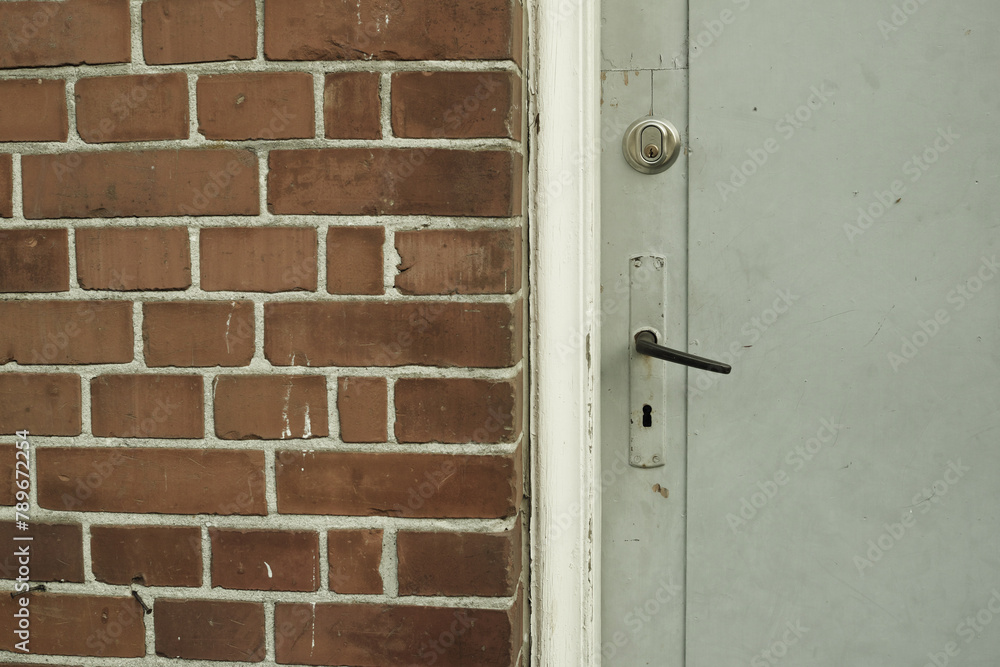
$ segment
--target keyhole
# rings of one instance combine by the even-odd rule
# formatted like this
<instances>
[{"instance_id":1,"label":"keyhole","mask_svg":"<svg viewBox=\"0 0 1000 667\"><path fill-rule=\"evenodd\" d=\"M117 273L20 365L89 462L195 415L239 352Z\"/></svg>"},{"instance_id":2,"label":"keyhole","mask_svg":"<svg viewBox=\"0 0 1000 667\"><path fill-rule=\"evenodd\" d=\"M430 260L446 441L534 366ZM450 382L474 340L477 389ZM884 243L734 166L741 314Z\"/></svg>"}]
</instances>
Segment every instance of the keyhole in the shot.
<instances>
[{"instance_id":1,"label":"keyhole","mask_svg":"<svg viewBox=\"0 0 1000 667\"><path fill-rule=\"evenodd\" d=\"M643 406L643 416L642 421L643 427L652 427L652 419L651 414L652 410L651 406L647 404Z\"/></svg>"},{"instance_id":2,"label":"keyhole","mask_svg":"<svg viewBox=\"0 0 1000 667\"><path fill-rule=\"evenodd\" d=\"M648 144L644 149L644 154L646 158L652 160L657 158L660 152L659 148L654 144Z\"/></svg>"}]
</instances>

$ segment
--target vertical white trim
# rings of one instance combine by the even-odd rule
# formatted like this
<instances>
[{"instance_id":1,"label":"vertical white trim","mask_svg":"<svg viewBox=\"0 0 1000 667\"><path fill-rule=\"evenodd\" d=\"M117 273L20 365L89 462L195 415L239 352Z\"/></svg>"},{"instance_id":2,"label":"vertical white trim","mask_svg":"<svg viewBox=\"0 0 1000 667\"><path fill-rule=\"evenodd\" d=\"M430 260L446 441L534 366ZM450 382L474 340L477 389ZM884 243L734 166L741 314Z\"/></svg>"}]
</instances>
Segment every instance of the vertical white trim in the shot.
<instances>
[{"instance_id":1,"label":"vertical white trim","mask_svg":"<svg viewBox=\"0 0 1000 667\"><path fill-rule=\"evenodd\" d=\"M572 667L600 665L600 593L599 402L599 331L598 327L600 222L599 105L600 4L598 0L536 0L531 15L530 140L531 247L532 473L533 525L531 533L532 583L532 665Z\"/></svg>"}]
</instances>

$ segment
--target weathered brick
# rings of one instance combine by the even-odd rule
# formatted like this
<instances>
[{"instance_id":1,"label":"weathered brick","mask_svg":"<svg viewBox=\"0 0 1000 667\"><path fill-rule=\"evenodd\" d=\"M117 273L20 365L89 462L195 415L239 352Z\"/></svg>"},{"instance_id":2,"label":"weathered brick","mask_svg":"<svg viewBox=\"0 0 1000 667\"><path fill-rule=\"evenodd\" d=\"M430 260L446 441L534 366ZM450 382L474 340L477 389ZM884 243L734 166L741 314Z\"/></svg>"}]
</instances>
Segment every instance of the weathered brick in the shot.
<instances>
[{"instance_id":1,"label":"weathered brick","mask_svg":"<svg viewBox=\"0 0 1000 667\"><path fill-rule=\"evenodd\" d=\"M380 81L380 72L336 72L326 74L324 90L324 112L325 134L327 138L344 139L378 139L382 138L381 123L381 103L379 95Z\"/></svg>"},{"instance_id":2,"label":"weathered brick","mask_svg":"<svg viewBox=\"0 0 1000 667\"><path fill-rule=\"evenodd\" d=\"M341 438L344 442L357 443L386 442L387 438L387 378L377 377L342 377L338 377L338 390L337 403Z\"/></svg>"},{"instance_id":3,"label":"weathered brick","mask_svg":"<svg viewBox=\"0 0 1000 667\"><path fill-rule=\"evenodd\" d=\"M242 0L150 0L142 4L143 36L143 50L146 63L152 65L252 59L256 57L257 27L255 3Z\"/></svg>"},{"instance_id":4,"label":"weathered brick","mask_svg":"<svg viewBox=\"0 0 1000 667\"><path fill-rule=\"evenodd\" d=\"M395 434L398 441L420 443L432 442L457 443L473 442L484 443L513 442L521 435L522 381L519 376L512 380L495 381L476 379L405 378L398 380L395 386Z\"/></svg>"},{"instance_id":5,"label":"weathered brick","mask_svg":"<svg viewBox=\"0 0 1000 667\"><path fill-rule=\"evenodd\" d=\"M91 526L91 556L94 575L98 581L118 585L131 585L135 580L146 586L199 587L202 582L202 549L200 528L192 526Z\"/></svg>"},{"instance_id":6,"label":"weathered brick","mask_svg":"<svg viewBox=\"0 0 1000 667\"><path fill-rule=\"evenodd\" d=\"M494 137L521 140L521 79L512 72L495 71L491 72L399 72L392 75L392 123L394 136L414 138L477 138Z\"/></svg>"},{"instance_id":7,"label":"weathered brick","mask_svg":"<svg viewBox=\"0 0 1000 667\"><path fill-rule=\"evenodd\" d=\"M216 436L225 439L273 439L326 437L328 432L326 378L320 375L302 376L275 375L239 376L220 375L216 378L214 390Z\"/></svg>"},{"instance_id":8,"label":"weathered brick","mask_svg":"<svg viewBox=\"0 0 1000 667\"><path fill-rule=\"evenodd\" d=\"M426 302L353 302L269 303L265 305L265 355L274 365L345 366L392 366L411 365L479 367L505 367L517 363L521 355L520 306L496 303Z\"/></svg>"},{"instance_id":9,"label":"weathered brick","mask_svg":"<svg viewBox=\"0 0 1000 667\"><path fill-rule=\"evenodd\" d=\"M366 594L381 595L383 591L383 583L380 571L383 543L383 531L375 529L364 529L360 530L328 530L329 589L340 594Z\"/></svg>"},{"instance_id":10,"label":"weathered brick","mask_svg":"<svg viewBox=\"0 0 1000 667\"><path fill-rule=\"evenodd\" d=\"M27 531L18 530L12 522L0 522L0 543L12 546L0 553L0 579L17 579L19 561L13 554L15 547L30 545L29 565L31 582L52 582L65 581L81 583L84 581L84 568L82 538L82 529L80 524L56 524L31 521ZM33 538L30 542L16 542L12 539L16 536Z\"/></svg>"},{"instance_id":11,"label":"weathered brick","mask_svg":"<svg viewBox=\"0 0 1000 667\"><path fill-rule=\"evenodd\" d=\"M100 437L167 438L199 438L204 437L203 378L195 375L104 375L91 379L91 392L93 435Z\"/></svg>"},{"instance_id":12,"label":"weathered brick","mask_svg":"<svg viewBox=\"0 0 1000 667\"><path fill-rule=\"evenodd\" d=\"M521 288L521 229L505 229L400 231L395 234L395 246L401 258L395 282L397 289L406 294L514 294Z\"/></svg>"},{"instance_id":13,"label":"weathered brick","mask_svg":"<svg viewBox=\"0 0 1000 667\"><path fill-rule=\"evenodd\" d=\"M327 291L332 294L347 294L380 295L384 293L383 261L383 246L385 238L385 228L380 226L373 227L330 227L327 236Z\"/></svg>"},{"instance_id":14,"label":"weathered brick","mask_svg":"<svg viewBox=\"0 0 1000 667\"><path fill-rule=\"evenodd\" d=\"M0 505L5 506L13 506L16 500L15 471L15 455L16 449L13 444L0 444Z\"/></svg>"},{"instance_id":15,"label":"weathered brick","mask_svg":"<svg viewBox=\"0 0 1000 667\"><path fill-rule=\"evenodd\" d=\"M185 289L191 286L191 262L188 230L184 227L125 228L106 227L102 228L80 228L75 231L78 282L83 289L102 289L123 291Z\"/></svg>"},{"instance_id":16,"label":"weathered brick","mask_svg":"<svg viewBox=\"0 0 1000 667\"><path fill-rule=\"evenodd\" d=\"M203 660L261 662L265 656L264 606L260 603L205 600L168 599L160 598L154 604L156 654L164 657Z\"/></svg>"},{"instance_id":17,"label":"weathered brick","mask_svg":"<svg viewBox=\"0 0 1000 667\"><path fill-rule=\"evenodd\" d=\"M301 72L254 72L198 77L197 95L199 130L206 138L216 140L284 139L315 137L315 129L312 74Z\"/></svg>"},{"instance_id":18,"label":"weathered brick","mask_svg":"<svg viewBox=\"0 0 1000 667\"><path fill-rule=\"evenodd\" d=\"M477 151L417 148L330 148L326 149L271 150L268 192L268 207L274 214L371 215L421 215L502 217L521 214L521 155L505 151Z\"/></svg>"},{"instance_id":19,"label":"weathered brick","mask_svg":"<svg viewBox=\"0 0 1000 667\"><path fill-rule=\"evenodd\" d=\"M205 367L210 366L241 366L249 364L254 352L254 304L249 301L203 302L178 302L143 303L143 323L144 357L147 366Z\"/></svg>"},{"instance_id":20,"label":"weathered brick","mask_svg":"<svg viewBox=\"0 0 1000 667\"><path fill-rule=\"evenodd\" d=\"M0 327L0 363L15 361L20 364L72 364L127 363L133 360L133 334L132 303L120 301L54 301L33 300L0 302L0 320L18 325Z\"/></svg>"},{"instance_id":21,"label":"weathered brick","mask_svg":"<svg viewBox=\"0 0 1000 667\"><path fill-rule=\"evenodd\" d=\"M130 448L90 448L78 447L42 447L36 450L38 504L45 509L61 510L155 513L166 514L211 514L266 515L264 488L264 457L261 451L251 451Z\"/></svg>"},{"instance_id":22,"label":"weathered brick","mask_svg":"<svg viewBox=\"0 0 1000 667\"><path fill-rule=\"evenodd\" d=\"M399 595L486 596L512 596L516 590L521 571L520 526L512 530L499 533L398 532L397 540Z\"/></svg>"},{"instance_id":23,"label":"weathered brick","mask_svg":"<svg viewBox=\"0 0 1000 667\"><path fill-rule=\"evenodd\" d=\"M319 589L319 542L317 533L309 531L254 530L246 531L210 528L209 532L212 544L212 586L221 588L278 591L314 591Z\"/></svg>"},{"instance_id":24,"label":"weathered brick","mask_svg":"<svg viewBox=\"0 0 1000 667\"><path fill-rule=\"evenodd\" d=\"M9 154L4 154L0 153L0 218L11 218L13 215L13 201L12 197L13 187L13 171L12 156ZM2 11L2 6L0 6L0 11Z\"/></svg>"},{"instance_id":25,"label":"weathered brick","mask_svg":"<svg viewBox=\"0 0 1000 667\"><path fill-rule=\"evenodd\" d=\"M162 74L81 78L75 85L77 131L81 138L89 143L184 139L189 137L189 112L187 78L183 71Z\"/></svg>"},{"instance_id":26,"label":"weathered brick","mask_svg":"<svg viewBox=\"0 0 1000 667\"><path fill-rule=\"evenodd\" d=\"M279 513L452 518L501 518L514 515L521 500L520 453L502 456L461 456L426 454L281 451L276 460L277 500Z\"/></svg>"},{"instance_id":27,"label":"weathered brick","mask_svg":"<svg viewBox=\"0 0 1000 667\"><path fill-rule=\"evenodd\" d=\"M315 604L279 603L275 609L275 627L289 629L276 644L276 658L279 663L318 665L361 665L365 666L427 664L434 658L433 664L443 667L462 667L470 665L511 666L516 658L513 646L515 638L520 643L520 628L515 632L511 613L499 610L324 603Z\"/></svg>"},{"instance_id":28,"label":"weathered brick","mask_svg":"<svg viewBox=\"0 0 1000 667\"><path fill-rule=\"evenodd\" d=\"M207 291L220 291L224 290L274 292L300 290L313 291L317 290L317 237L315 229L296 227L268 227L264 228L209 228L201 230L201 287Z\"/></svg>"},{"instance_id":29,"label":"weathered brick","mask_svg":"<svg viewBox=\"0 0 1000 667\"><path fill-rule=\"evenodd\" d=\"M68 115L66 101L65 80L32 79L0 80L0 142L29 141L47 141L66 142L68 135Z\"/></svg>"},{"instance_id":30,"label":"weathered brick","mask_svg":"<svg viewBox=\"0 0 1000 667\"><path fill-rule=\"evenodd\" d=\"M0 230L0 292L53 292L68 291L69 285L68 232L64 229L56 229L46 230L29 229L25 230Z\"/></svg>"},{"instance_id":31,"label":"weathered brick","mask_svg":"<svg viewBox=\"0 0 1000 667\"><path fill-rule=\"evenodd\" d=\"M28 430L33 435L73 436L81 434L81 389L79 376L72 374L26 374L9 372L0 375L0 434L12 434L21 430Z\"/></svg>"},{"instance_id":32,"label":"weathered brick","mask_svg":"<svg viewBox=\"0 0 1000 667\"><path fill-rule=\"evenodd\" d=\"M26 155L22 157L24 213L26 219L64 218L232 215L257 215L259 211L257 156L248 150L207 149L124 152L69 153L45 155Z\"/></svg>"},{"instance_id":33,"label":"weathered brick","mask_svg":"<svg viewBox=\"0 0 1000 667\"><path fill-rule=\"evenodd\" d=\"M145 632L143 611L138 601L131 597L91 596L37 592L30 594L30 653L44 654L105 657L141 657L145 655ZM19 599L0 594L0 650L14 651L14 644L20 641L13 631L19 625L13 611L20 607Z\"/></svg>"},{"instance_id":34,"label":"weathered brick","mask_svg":"<svg viewBox=\"0 0 1000 667\"><path fill-rule=\"evenodd\" d=\"M129 4L127 0L67 0L63 2L48 2L26 1L0 3L0 69L19 67L39 67L63 65L117 63L129 62L131 56Z\"/></svg>"},{"instance_id":35,"label":"weathered brick","mask_svg":"<svg viewBox=\"0 0 1000 667\"><path fill-rule=\"evenodd\" d=\"M265 55L270 60L443 60L466 59L500 60L520 57L514 50L516 42L512 4L509 0L420 0L414 2L361 0L348 9L319 0L269 0L265 7Z\"/></svg>"}]
</instances>

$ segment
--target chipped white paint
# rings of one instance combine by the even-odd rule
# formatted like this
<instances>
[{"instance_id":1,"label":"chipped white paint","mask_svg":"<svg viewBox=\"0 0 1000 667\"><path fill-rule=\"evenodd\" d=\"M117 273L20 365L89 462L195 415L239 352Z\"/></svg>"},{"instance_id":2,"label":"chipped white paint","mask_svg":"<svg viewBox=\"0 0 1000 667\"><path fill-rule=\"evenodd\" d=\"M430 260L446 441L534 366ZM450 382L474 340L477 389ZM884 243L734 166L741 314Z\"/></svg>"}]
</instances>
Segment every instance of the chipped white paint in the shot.
<instances>
[{"instance_id":1,"label":"chipped white paint","mask_svg":"<svg viewBox=\"0 0 1000 667\"><path fill-rule=\"evenodd\" d=\"M225 340L227 353L231 353L229 339L230 334L231 322L236 306L236 302L234 301L230 303L232 309L229 314L227 318L225 336L224 335Z\"/></svg>"},{"instance_id":2,"label":"chipped white paint","mask_svg":"<svg viewBox=\"0 0 1000 667\"><path fill-rule=\"evenodd\" d=\"M264 560L264 564L267 570L268 579L273 578L273 573L271 568L269 564L265 561Z\"/></svg>"},{"instance_id":3,"label":"chipped white paint","mask_svg":"<svg viewBox=\"0 0 1000 667\"><path fill-rule=\"evenodd\" d=\"M600 514L597 481L599 446L598 400L599 365L595 363L600 346L595 304L598 298L599 190L599 2L539 0L529 18L533 48L531 59L536 76L529 81L531 145L536 147L529 168L529 196L532 200L531 314L532 488L534 509L531 535L532 583L532 665L572 667L600 664L600 603L599 592Z\"/></svg>"},{"instance_id":4,"label":"chipped white paint","mask_svg":"<svg viewBox=\"0 0 1000 667\"><path fill-rule=\"evenodd\" d=\"M310 414L310 407L308 402L305 406L304 421L304 430L303 437L308 438L312 437Z\"/></svg>"},{"instance_id":5,"label":"chipped white paint","mask_svg":"<svg viewBox=\"0 0 1000 667\"><path fill-rule=\"evenodd\" d=\"M291 437L290 421L288 413L289 411L290 396L292 389L292 385L290 380L286 387L286 391L283 408L282 415L284 423L284 427L281 436L282 439L286 439Z\"/></svg>"},{"instance_id":6,"label":"chipped white paint","mask_svg":"<svg viewBox=\"0 0 1000 667\"><path fill-rule=\"evenodd\" d=\"M313 654L315 649L315 637L316 625L315 602L311 602L311 616L312 620L311 625L311 643L310 658Z\"/></svg>"}]
</instances>

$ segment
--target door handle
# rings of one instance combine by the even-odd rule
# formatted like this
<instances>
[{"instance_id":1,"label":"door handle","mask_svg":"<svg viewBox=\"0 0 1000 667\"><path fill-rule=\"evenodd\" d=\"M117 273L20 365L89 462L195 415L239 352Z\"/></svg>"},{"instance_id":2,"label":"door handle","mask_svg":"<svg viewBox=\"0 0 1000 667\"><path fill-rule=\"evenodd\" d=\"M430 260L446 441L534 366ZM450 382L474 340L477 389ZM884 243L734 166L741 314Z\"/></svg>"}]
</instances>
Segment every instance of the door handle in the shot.
<instances>
[{"instance_id":1,"label":"door handle","mask_svg":"<svg viewBox=\"0 0 1000 667\"><path fill-rule=\"evenodd\" d=\"M667 382L667 369L665 365L651 361L650 357L712 372L727 374L732 371L729 365L658 345L658 339L666 342L667 314L672 308L667 299L667 273L666 258L659 255L632 255L629 259L629 335L635 331L634 342L626 337L622 342L627 342L629 373L629 462L632 467L650 469L666 465L668 421Z\"/></svg>"},{"instance_id":2,"label":"door handle","mask_svg":"<svg viewBox=\"0 0 1000 667\"><path fill-rule=\"evenodd\" d=\"M730 365L662 346L656 343L656 335L651 331L641 331L635 335L635 349L639 354L690 367L723 374L729 374L732 369Z\"/></svg>"}]
</instances>

